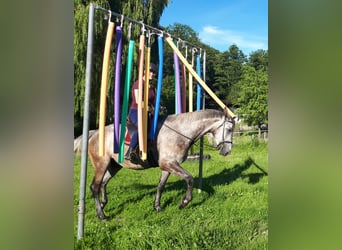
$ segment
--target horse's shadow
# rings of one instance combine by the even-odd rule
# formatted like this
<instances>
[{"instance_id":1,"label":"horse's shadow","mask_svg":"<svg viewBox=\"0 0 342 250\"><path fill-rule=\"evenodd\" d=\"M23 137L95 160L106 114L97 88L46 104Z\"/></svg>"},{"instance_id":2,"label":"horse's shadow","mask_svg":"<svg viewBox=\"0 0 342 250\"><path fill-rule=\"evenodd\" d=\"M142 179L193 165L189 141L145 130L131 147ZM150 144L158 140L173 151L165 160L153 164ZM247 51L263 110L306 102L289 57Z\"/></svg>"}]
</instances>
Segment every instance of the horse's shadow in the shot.
<instances>
[{"instance_id":1,"label":"horse's shadow","mask_svg":"<svg viewBox=\"0 0 342 250\"><path fill-rule=\"evenodd\" d=\"M242 164L237 164L230 168L226 168L219 173L206 177L202 177L202 186L201 191L207 192L207 196L203 196L203 198L195 203L191 203L188 205L193 207L201 205L207 200L207 198L215 193L214 186L223 185L228 185L240 178L245 179L247 178L249 184L255 184L259 182L261 178L269 174L262 168L249 156ZM112 218L116 215L121 213L124 209L128 202L137 202L141 200L147 196L154 196L156 192L156 188L157 184L153 185L135 184L133 187L140 190L145 189L146 191L143 195L135 196L127 200L116 206L115 211L110 217ZM180 195L185 195L186 185L184 180L179 180L174 182L168 182L165 187L164 192L173 191L177 191L177 197L170 197L163 200L161 205L162 209L174 203L176 198ZM252 166L254 166L261 172L257 173L249 173L245 174L243 172ZM194 177L194 189L199 188L199 184L200 180L199 177Z\"/></svg>"},{"instance_id":2,"label":"horse's shadow","mask_svg":"<svg viewBox=\"0 0 342 250\"><path fill-rule=\"evenodd\" d=\"M255 162L250 156L241 164L237 164L233 166L235 167L230 168L226 168L219 173L203 178L203 190L210 194L214 194L213 186L222 185L227 185L233 182L239 178L244 178L242 179L248 178L248 183L253 184L257 183L263 176L267 176L269 174L264 170L257 164ZM243 172L248 169L253 165L261 171L261 173L252 173L244 174ZM198 183L199 178L195 178L195 183Z\"/></svg>"}]
</instances>

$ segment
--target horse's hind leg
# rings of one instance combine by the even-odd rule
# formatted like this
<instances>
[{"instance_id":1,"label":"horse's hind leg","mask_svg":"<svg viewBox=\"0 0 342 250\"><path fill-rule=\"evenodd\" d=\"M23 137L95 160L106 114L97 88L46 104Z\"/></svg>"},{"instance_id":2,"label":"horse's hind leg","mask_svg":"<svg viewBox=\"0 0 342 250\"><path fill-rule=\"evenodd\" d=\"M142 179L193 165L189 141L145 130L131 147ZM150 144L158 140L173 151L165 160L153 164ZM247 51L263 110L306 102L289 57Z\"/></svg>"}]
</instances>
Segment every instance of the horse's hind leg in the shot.
<instances>
[{"instance_id":1,"label":"horse's hind leg","mask_svg":"<svg viewBox=\"0 0 342 250\"><path fill-rule=\"evenodd\" d=\"M92 152L90 150L89 154L94 168L94 175L92 183L90 187L91 190L94 198L96 209L97 215L101 220L105 220L106 218L105 214L104 213L99 199L99 195L103 179L106 171L109 166L110 162L110 157L106 156L102 157L100 157Z\"/></svg>"},{"instance_id":2,"label":"horse's hind leg","mask_svg":"<svg viewBox=\"0 0 342 250\"><path fill-rule=\"evenodd\" d=\"M168 178L170 175L170 173L166 171L162 171L159 184L158 183L156 198L155 197L154 207L157 212L161 211L160 205L160 201L161 197L163 191Z\"/></svg>"},{"instance_id":3,"label":"horse's hind leg","mask_svg":"<svg viewBox=\"0 0 342 250\"><path fill-rule=\"evenodd\" d=\"M187 190L186 194L181 201L180 205L179 206L180 209L185 207L192 199L193 181L194 183L192 175L185 170L180 166L178 162L160 162L160 168L165 171L172 173L184 179L187 184Z\"/></svg>"},{"instance_id":4,"label":"horse's hind leg","mask_svg":"<svg viewBox=\"0 0 342 250\"><path fill-rule=\"evenodd\" d=\"M105 174L102 181L101 188L101 196L102 194L101 205L102 209L104 208L107 203L107 197L106 186L110 179L117 174L117 172L123 167L118 164L112 159L111 160L111 161Z\"/></svg>"},{"instance_id":5,"label":"horse's hind leg","mask_svg":"<svg viewBox=\"0 0 342 250\"><path fill-rule=\"evenodd\" d=\"M103 178L100 190L101 192L101 207L103 210L108 201L107 199L106 186L106 185L108 182L112 177L109 171L107 170Z\"/></svg>"}]
</instances>

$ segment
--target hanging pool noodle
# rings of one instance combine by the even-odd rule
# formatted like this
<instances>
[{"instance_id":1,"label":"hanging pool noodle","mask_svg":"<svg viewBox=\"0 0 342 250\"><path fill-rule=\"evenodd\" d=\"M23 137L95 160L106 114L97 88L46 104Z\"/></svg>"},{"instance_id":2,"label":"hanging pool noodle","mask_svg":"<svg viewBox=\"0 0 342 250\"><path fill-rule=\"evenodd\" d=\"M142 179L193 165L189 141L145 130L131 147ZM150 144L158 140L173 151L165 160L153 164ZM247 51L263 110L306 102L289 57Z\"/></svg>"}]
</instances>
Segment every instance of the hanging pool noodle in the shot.
<instances>
[{"instance_id":1,"label":"hanging pool noodle","mask_svg":"<svg viewBox=\"0 0 342 250\"><path fill-rule=\"evenodd\" d=\"M144 63L144 53L145 39L145 35L141 34L143 35L140 35L139 44L139 61L138 82L138 86L139 84L138 91L138 109L138 131L139 151L143 154L145 148L143 134L143 90L143 83ZM144 156L144 155L141 155L142 160Z\"/></svg>"},{"instance_id":2,"label":"hanging pool noodle","mask_svg":"<svg viewBox=\"0 0 342 250\"><path fill-rule=\"evenodd\" d=\"M121 120L120 139L120 148L118 162L122 164L124 157L124 142L126 130L126 121L128 110L128 104L130 91L130 87L132 68L133 60L134 44L134 40L130 40L129 43L128 53L126 71L124 91L123 100L123 104L121 116Z\"/></svg>"},{"instance_id":3,"label":"hanging pool noodle","mask_svg":"<svg viewBox=\"0 0 342 250\"><path fill-rule=\"evenodd\" d=\"M189 70L189 80L188 78L189 84L189 112L193 112L193 79L192 75ZM194 54L192 54L192 58L191 67L193 67L194 63ZM184 66L184 63L183 64Z\"/></svg>"},{"instance_id":4,"label":"hanging pool noodle","mask_svg":"<svg viewBox=\"0 0 342 250\"><path fill-rule=\"evenodd\" d=\"M193 78L189 70L189 80L188 78L189 84L189 112L193 112ZM194 153L194 149L193 144L190 148L190 155L193 155ZM191 66L192 68L194 64L194 53L192 53ZM183 65L185 66L184 62Z\"/></svg>"},{"instance_id":5,"label":"hanging pool noodle","mask_svg":"<svg viewBox=\"0 0 342 250\"><path fill-rule=\"evenodd\" d=\"M174 57L175 75L175 90L176 88L175 97L175 113L177 114L182 113L182 107L181 100L182 102L181 95L180 78L179 61L178 57L175 51L174 53Z\"/></svg>"},{"instance_id":6,"label":"hanging pool noodle","mask_svg":"<svg viewBox=\"0 0 342 250\"><path fill-rule=\"evenodd\" d=\"M198 81L197 86L197 110L201 110L202 91L202 88ZM196 62L197 73L199 77L201 77L201 73L200 60L200 55L197 55Z\"/></svg>"},{"instance_id":7,"label":"hanging pool noodle","mask_svg":"<svg viewBox=\"0 0 342 250\"><path fill-rule=\"evenodd\" d=\"M149 95L150 67L150 56L151 48L149 44L149 42L146 48L145 67L145 72L144 91L144 95L143 99L144 103L143 110L143 117L142 115L143 121L143 144L145 148L143 148L142 153L142 160L146 160L147 158L147 140L148 134L147 136L148 124L148 101Z\"/></svg>"},{"instance_id":8,"label":"hanging pool noodle","mask_svg":"<svg viewBox=\"0 0 342 250\"><path fill-rule=\"evenodd\" d=\"M158 46L159 60L158 75L157 84L156 97L155 108L154 112L153 121L149 137L152 140L156 139L155 138L158 120L160 105L160 100L162 87L163 67L163 38L160 36L158 36Z\"/></svg>"},{"instance_id":9,"label":"hanging pool noodle","mask_svg":"<svg viewBox=\"0 0 342 250\"><path fill-rule=\"evenodd\" d=\"M119 151L119 137L120 115L120 92L121 72L121 68L122 46L122 27L117 25L116 30L116 59L115 78L114 99L114 146L113 144L114 153L118 153Z\"/></svg>"},{"instance_id":10,"label":"hanging pool noodle","mask_svg":"<svg viewBox=\"0 0 342 250\"><path fill-rule=\"evenodd\" d=\"M106 107L106 97L108 81L108 75L110 56L110 50L111 46L114 27L115 26L113 22L109 22L108 27L106 38L104 53L103 61L102 74L101 83L100 104L99 125L99 156L104 156L105 141L105 137L104 133L105 129Z\"/></svg>"},{"instance_id":11,"label":"hanging pool noodle","mask_svg":"<svg viewBox=\"0 0 342 250\"><path fill-rule=\"evenodd\" d=\"M182 104L182 111L185 112L186 112L186 84L187 86L186 81L186 68L184 64L182 64L182 86L181 90Z\"/></svg>"}]
</instances>

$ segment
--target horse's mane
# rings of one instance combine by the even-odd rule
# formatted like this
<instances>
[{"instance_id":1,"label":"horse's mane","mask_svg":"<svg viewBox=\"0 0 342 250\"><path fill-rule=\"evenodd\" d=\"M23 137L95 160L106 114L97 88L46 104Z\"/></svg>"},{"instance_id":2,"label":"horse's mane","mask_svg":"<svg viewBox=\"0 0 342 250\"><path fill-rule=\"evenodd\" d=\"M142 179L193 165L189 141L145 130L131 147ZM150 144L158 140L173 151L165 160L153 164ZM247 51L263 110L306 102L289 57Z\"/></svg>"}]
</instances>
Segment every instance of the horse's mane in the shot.
<instances>
[{"instance_id":1,"label":"horse's mane","mask_svg":"<svg viewBox=\"0 0 342 250\"><path fill-rule=\"evenodd\" d=\"M176 119L178 120L179 119L183 121L189 122L206 119L215 118L217 117L218 118L222 117L224 115L222 111L210 109L205 109L207 110L200 110L200 111L184 113L176 115L169 115L168 117L168 121L172 122L173 121Z\"/></svg>"}]
</instances>

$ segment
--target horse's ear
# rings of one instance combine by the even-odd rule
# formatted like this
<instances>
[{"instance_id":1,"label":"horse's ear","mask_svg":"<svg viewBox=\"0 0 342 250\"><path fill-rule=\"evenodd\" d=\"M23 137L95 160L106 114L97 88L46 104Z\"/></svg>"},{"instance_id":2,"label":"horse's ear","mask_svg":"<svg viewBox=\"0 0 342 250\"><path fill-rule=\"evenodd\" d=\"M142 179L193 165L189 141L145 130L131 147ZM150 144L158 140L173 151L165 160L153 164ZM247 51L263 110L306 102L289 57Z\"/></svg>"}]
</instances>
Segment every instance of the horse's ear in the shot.
<instances>
[{"instance_id":1,"label":"horse's ear","mask_svg":"<svg viewBox=\"0 0 342 250\"><path fill-rule=\"evenodd\" d=\"M232 118L229 114L227 107L226 106L223 110L224 115L229 118Z\"/></svg>"},{"instance_id":2,"label":"horse's ear","mask_svg":"<svg viewBox=\"0 0 342 250\"><path fill-rule=\"evenodd\" d=\"M223 108L223 112L226 117L229 117L228 113L226 108Z\"/></svg>"},{"instance_id":3,"label":"horse's ear","mask_svg":"<svg viewBox=\"0 0 342 250\"><path fill-rule=\"evenodd\" d=\"M234 113L231 112L228 108L229 107L224 107L223 111L225 116L233 120L235 117Z\"/></svg>"}]
</instances>

